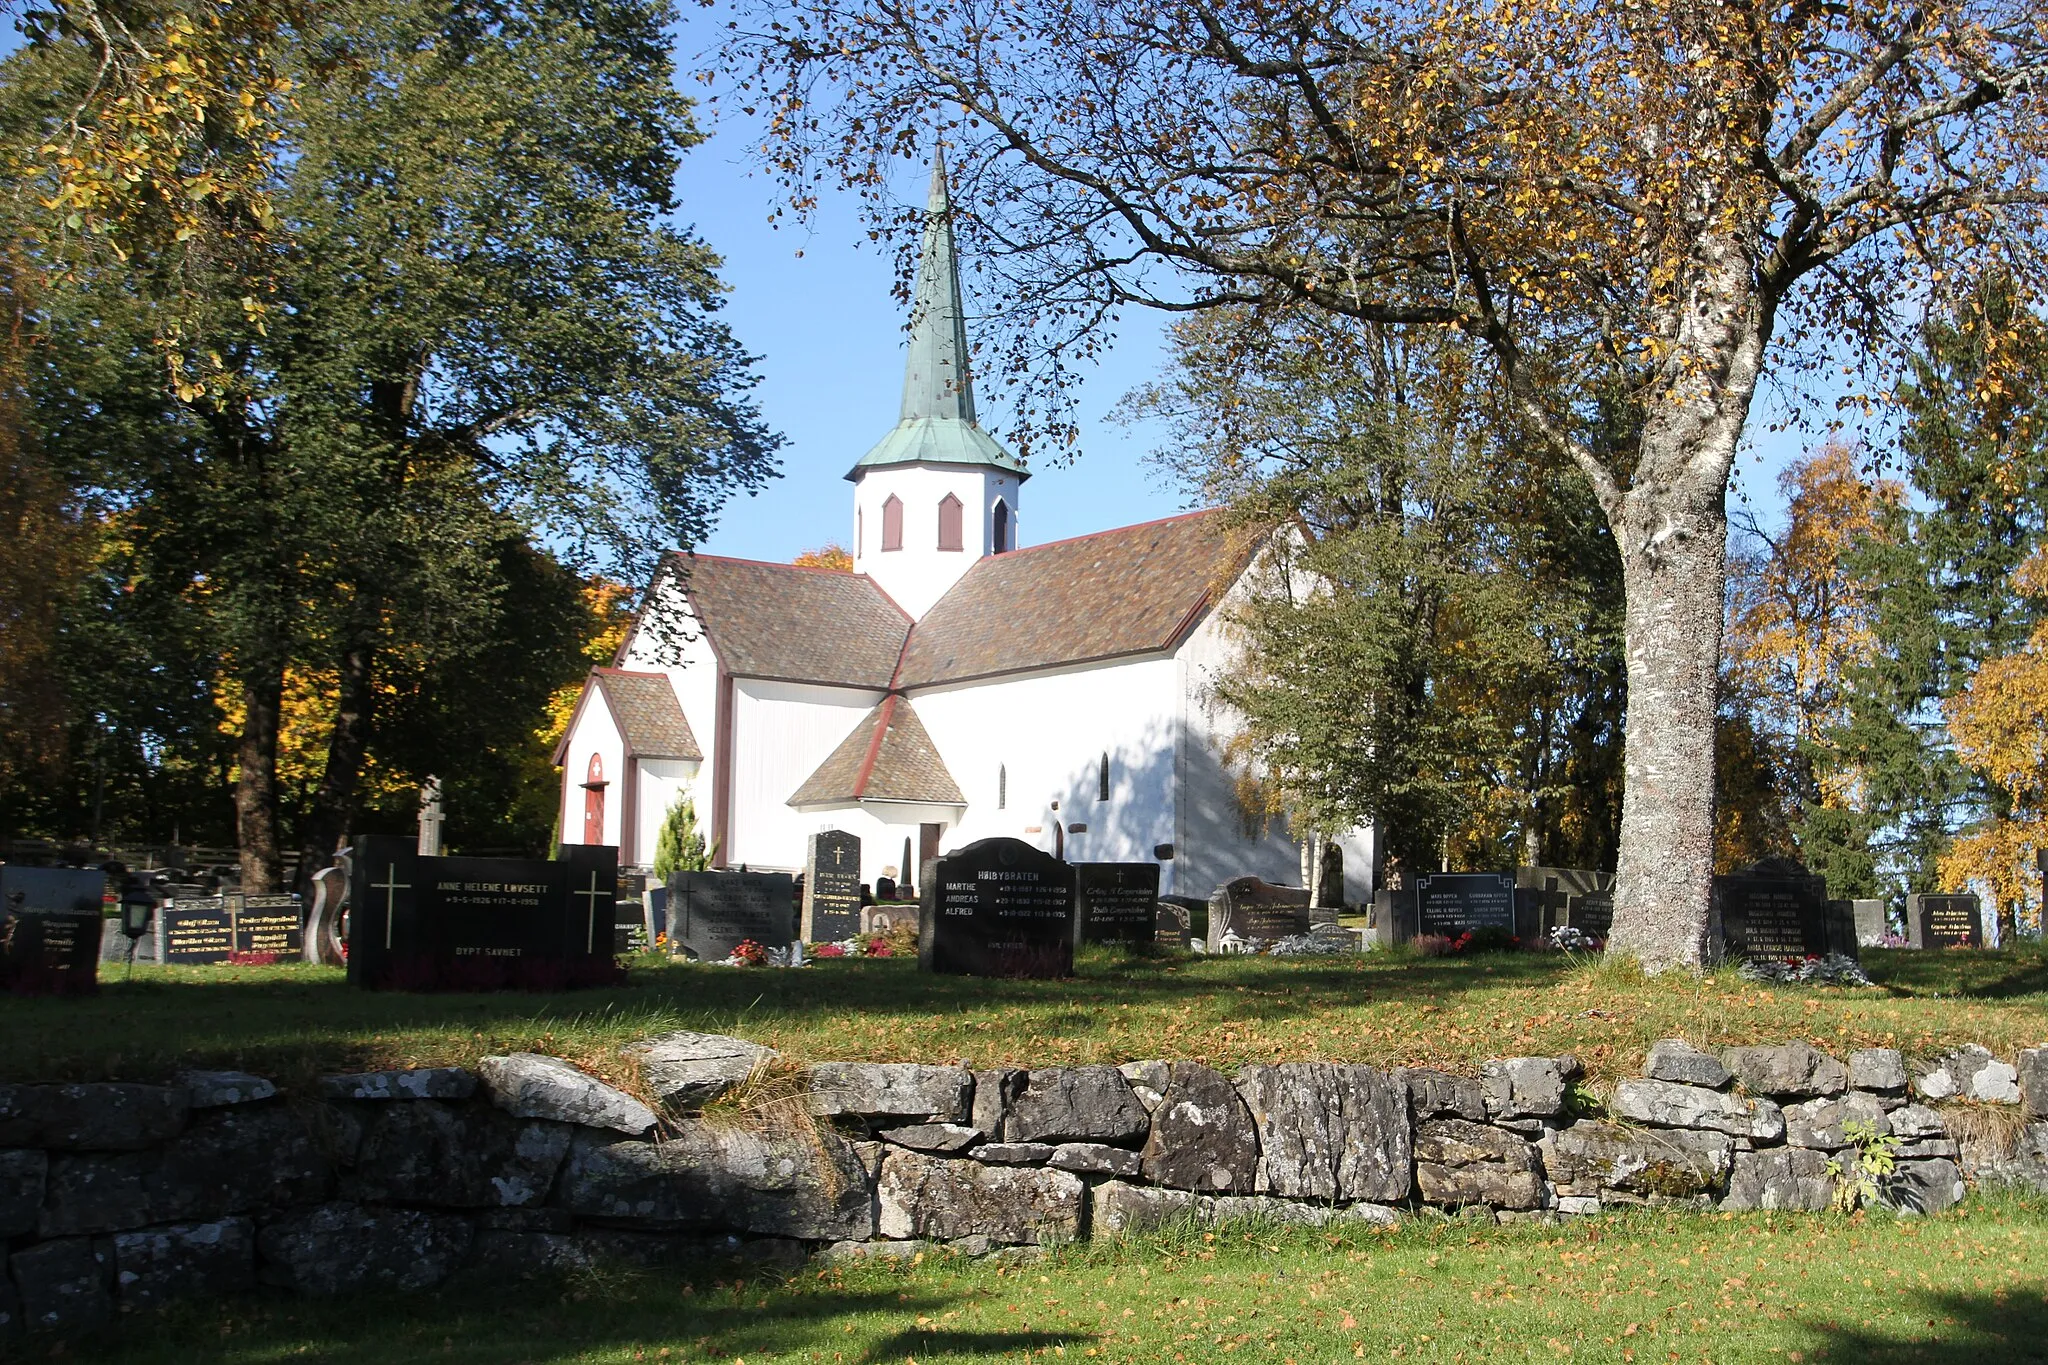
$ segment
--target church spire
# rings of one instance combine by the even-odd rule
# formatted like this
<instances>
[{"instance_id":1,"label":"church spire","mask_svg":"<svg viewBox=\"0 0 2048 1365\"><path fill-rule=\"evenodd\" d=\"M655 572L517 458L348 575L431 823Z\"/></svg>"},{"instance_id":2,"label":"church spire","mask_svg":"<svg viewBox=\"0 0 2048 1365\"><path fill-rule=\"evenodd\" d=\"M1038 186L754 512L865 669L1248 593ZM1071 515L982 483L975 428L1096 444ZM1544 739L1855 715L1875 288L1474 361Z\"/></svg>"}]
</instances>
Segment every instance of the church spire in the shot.
<instances>
[{"instance_id":1,"label":"church spire","mask_svg":"<svg viewBox=\"0 0 2048 1365\"><path fill-rule=\"evenodd\" d=\"M963 304L943 151L936 147L920 264L913 301L910 338L900 418L906 422L924 418L954 419L971 424L976 423Z\"/></svg>"}]
</instances>

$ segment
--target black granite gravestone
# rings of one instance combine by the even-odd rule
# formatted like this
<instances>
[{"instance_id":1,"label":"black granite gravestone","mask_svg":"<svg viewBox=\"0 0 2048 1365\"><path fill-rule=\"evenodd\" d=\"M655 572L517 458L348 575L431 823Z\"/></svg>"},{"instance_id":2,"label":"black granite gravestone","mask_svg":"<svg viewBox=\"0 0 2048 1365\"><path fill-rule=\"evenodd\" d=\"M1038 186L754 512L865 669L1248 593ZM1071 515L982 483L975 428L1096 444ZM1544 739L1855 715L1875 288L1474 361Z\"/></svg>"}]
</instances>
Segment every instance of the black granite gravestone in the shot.
<instances>
[{"instance_id":1,"label":"black granite gravestone","mask_svg":"<svg viewBox=\"0 0 2048 1365\"><path fill-rule=\"evenodd\" d=\"M240 893L226 893L222 898L229 914L233 951L237 954L275 954L281 959L299 958L303 951L303 933L298 896L288 894L247 895Z\"/></svg>"},{"instance_id":2,"label":"black granite gravestone","mask_svg":"<svg viewBox=\"0 0 2048 1365\"><path fill-rule=\"evenodd\" d=\"M646 928L644 906L644 896L649 880L648 874L621 872L614 904L613 936L614 952L620 954L645 952L653 941Z\"/></svg>"},{"instance_id":3,"label":"black granite gravestone","mask_svg":"<svg viewBox=\"0 0 2048 1365\"><path fill-rule=\"evenodd\" d=\"M785 948L797 937L793 882L791 874L729 871L678 872L670 877L668 897L671 951L705 961L722 961L744 941L752 941L766 948Z\"/></svg>"},{"instance_id":4,"label":"black granite gravestone","mask_svg":"<svg viewBox=\"0 0 2048 1365\"><path fill-rule=\"evenodd\" d=\"M1766 859L1735 874L1714 877L1712 892L1726 951L1730 956L1788 960L1825 956L1831 951L1856 956L1853 916L1829 913L1824 880L1790 860Z\"/></svg>"},{"instance_id":5,"label":"black granite gravestone","mask_svg":"<svg viewBox=\"0 0 2048 1365\"><path fill-rule=\"evenodd\" d=\"M1222 952L1227 935L1248 942L1262 943L1307 934L1312 926L1308 889L1275 885L1248 875L1221 884L1209 899L1208 945L1211 952Z\"/></svg>"},{"instance_id":6,"label":"black granite gravestone","mask_svg":"<svg viewBox=\"0 0 2048 1365\"><path fill-rule=\"evenodd\" d=\"M1609 889L1577 895L1568 903L1565 924L1588 937L1603 942L1610 936L1614 911L1613 892Z\"/></svg>"},{"instance_id":7,"label":"black granite gravestone","mask_svg":"<svg viewBox=\"0 0 2048 1365\"><path fill-rule=\"evenodd\" d=\"M96 991L104 918L101 912L107 877L98 870L38 868L0 864L0 989L15 994L83 995Z\"/></svg>"},{"instance_id":8,"label":"black granite gravestone","mask_svg":"<svg viewBox=\"0 0 2048 1365\"><path fill-rule=\"evenodd\" d=\"M1159 864L1147 863L1075 863L1077 881L1076 943L1144 944L1155 941L1157 931Z\"/></svg>"},{"instance_id":9,"label":"black granite gravestone","mask_svg":"<svg viewBox=\"0 0 2048 1365\"><path fill-rule=\"evenodd\" d=\"M1419 935L1458 938L1467 932L1493 930L1509 935L1516 934L1515 885L1512 876L1490 873L1431 873L1417 878L1417 922Z\"/></svg>"},{"instance_id":10,"label":"black granite gravestone","mask_svg":"<svg viewBox=\"0 0 2048 1365\"><path fill-rule=\"evenodd\" d=\"M1907 921L1909 946L1920 949L1937 949L1955 947L1982 947L1984 941L1980 899L1975 893L1955 894L1916 894L1908 896Z\"/></svg>"},{"instance_id":11,"label":"black granite gravestone","mask_svg":"<svg viewBox=\"0 0 2048 1365\"><path fill-rule=\"evenodd\" d=\"M1198 903L1189 898L1161 897L1158 902L1153 941L1159 946L1180 951L1187 951L1196 935L1195 910Z\"/></svg>"},{"instance_id":12,"label":"black granite gravestone","mask_svg":"<svg viewBox=\"0 0 2048 1365\"><path fill-rule=\"evenodd\" d=\"M420 856L413 837L365 836L354 842L350 892L349 981L358 986L432 991L516 987L543 989L610 984L620 979L612 950L618 850L608 845L562 845L556 860Z\"/></svg>"},{"instance_id":13,"label":"black granite gravestone","mask_svg":"<svg viewBox=\"0 0 2048 1365\"><path fill-rule=\"evenodd\" d=\"M226 962L235 949L232 919L224 896L180 898L164 905L157 912L158 942L158 961L166 965L203 965Z\"/></svg>"},{"instance_id":14,"label":"black granite gravestone","mask_svg":"<svg viewBox=\"0 0 2048 1365\"><path fill-rule=\"evenodd\" d=\"M1073 866L1014 838L984 839L936 860L920 906L919 958L922 971L1001 977L1058 977L1072 974L1076 892Z\"/></svg>"},{"instance_id":15,"label":"black granite gravestone","mask_svg":"<svg viewBox=\"0 0 2048 1365\"><path fill-rule=\"evenodd\" d=\"M860 872L862 846L858 836L835 830L813 833L807 843L800 936L810 943L844 942L860 932L861 889Z\"/></svg>"}]
</instances>

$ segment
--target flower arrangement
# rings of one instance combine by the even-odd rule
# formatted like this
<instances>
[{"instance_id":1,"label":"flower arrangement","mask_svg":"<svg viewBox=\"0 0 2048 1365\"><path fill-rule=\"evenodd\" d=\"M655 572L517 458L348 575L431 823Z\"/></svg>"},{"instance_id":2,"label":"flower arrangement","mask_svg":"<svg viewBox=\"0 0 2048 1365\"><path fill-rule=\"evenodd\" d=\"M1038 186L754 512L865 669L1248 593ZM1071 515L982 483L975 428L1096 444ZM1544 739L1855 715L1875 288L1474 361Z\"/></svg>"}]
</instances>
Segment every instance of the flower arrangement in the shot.
<instances>
[{"instance_id":1,"label":"flower arrangement","mask_svg":"<svg viewBox=\"0 0 2048 1365\"><path fill-rule=\"evenodd\" d=\"M836 941L814 945L810 951L810 956L814 958L839 958L847 955L845 947Z\"/></svg>"},{"instance_id":2,"label":"flower arrangement","mask_svg":"<svg viewBox=\"0 0 2048 1365\"><path fill-rule=\"evenodd\" d=\"M738 965L747 966L759 966L765 964L768 958L767 950L755 940L744 940L735 947L730 955L730 959Z\"/></svg>"}]
</instances>

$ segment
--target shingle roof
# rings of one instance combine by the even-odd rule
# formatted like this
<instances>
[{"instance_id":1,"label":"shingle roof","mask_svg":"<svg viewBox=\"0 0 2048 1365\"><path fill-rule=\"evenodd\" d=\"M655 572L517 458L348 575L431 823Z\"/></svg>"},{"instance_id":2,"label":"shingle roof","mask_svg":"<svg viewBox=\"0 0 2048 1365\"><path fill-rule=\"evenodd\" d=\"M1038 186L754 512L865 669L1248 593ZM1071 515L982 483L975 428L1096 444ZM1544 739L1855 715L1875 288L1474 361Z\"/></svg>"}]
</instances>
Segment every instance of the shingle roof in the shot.
<instances>
[{"instance_id":1,"label":"shingle roof","mask_svg":"<svg viewBox=\"0 0 2048 1365\"><path fill-rule=\"evenodd\" d=\"M909 618L869 577L841 571L676 553L669 562L679 573L700 621L727 669L735 675L883 689L891 682L910 624Z\"/></svg>"},{"instance_id":2,"label":"shingle roof","mask_svg":"<svg viewBox=\"0 0 2048 1365\"><path fill-rule=\"evenodd\" d=\"M1250 545L1237 543L1221 508L981 558L921 620L911 633L896 684L905 689L1173 648L1209 607L1212 592L1248 560Z\"/></svg>"},{"instance_id":3,"label":"shingle roof","mask_svg":"<svg viewBox=\"0 0 2048 1365\"><path fill-rule=\"evenodd\" d=\"M600 687L624 741L625 751L634 756L701 761L703 755L666 674L600 668L591 670L595 683Z\"/></svg>"},{"instance_id":4,"label":"shingle roof","mask_svg":"<svg viewBox=\"0 0 2048 1365\"><path fill-rule=\"evenodd\" d=\"M946 805L965 805L964 797L909 701L892 694L867 715L787 801L796 808L857 802L909 802Z\"/></svg>"}]
</instances>

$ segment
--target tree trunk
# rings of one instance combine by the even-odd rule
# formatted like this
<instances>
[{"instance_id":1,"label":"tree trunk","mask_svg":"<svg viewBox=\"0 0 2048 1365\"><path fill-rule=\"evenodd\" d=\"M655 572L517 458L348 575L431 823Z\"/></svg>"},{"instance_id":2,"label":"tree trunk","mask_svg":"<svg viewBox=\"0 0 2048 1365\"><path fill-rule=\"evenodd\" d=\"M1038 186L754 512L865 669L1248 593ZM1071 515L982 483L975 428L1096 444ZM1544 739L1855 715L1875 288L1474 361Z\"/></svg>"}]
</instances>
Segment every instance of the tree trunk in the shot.
<instances>
[{"instance_id":1,"label":"tree trunk","mask_svg":"<svg viewBox=\"0 0 2048 1365\"><path fill-rule=\"evenodd\" d=\"M243 891L253 894L275 894L282 872L277 785L277 768L284 669L280 664L266 663L244 670L241 680L246 714L237 746L238 775L235 790L237 833Z\"/></svg>"},{"instance_id":2,"label":"tree trunk","mask_svg":"<svg viewBox=\"0 0 2048 1365\"><path fill-rule=\"evenodd\" d=\"M1623 807L1611 950L1632 954L1650 971L1708 965L1717 954L1708 934L1714 854L1715 790L1714 738L1726 571L1725 481L1708 475L1663 485L1643 484L1627 493L1609 518L1621 547L1624 573L1627 694Z\"/></svg>"},{"instance_id":3,"label":"tree trunk","mask_svg":"<svg viewBox=\"0 0 2048 1365\"><path fill-rule=\"evenodd\" d=\"M298 882L306 904L311 905L312 875L329 864L360 812L360 786L372 720L375 649L371 632L360 623L375 614L360 608L353 614L338 666L338 696L325 767L306 820Z\"/></svg>"}]
</instances>

